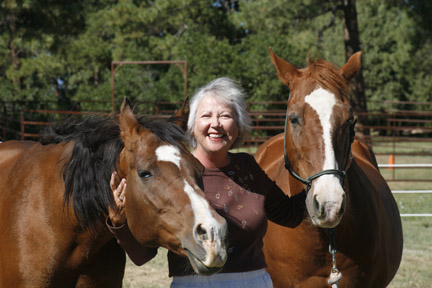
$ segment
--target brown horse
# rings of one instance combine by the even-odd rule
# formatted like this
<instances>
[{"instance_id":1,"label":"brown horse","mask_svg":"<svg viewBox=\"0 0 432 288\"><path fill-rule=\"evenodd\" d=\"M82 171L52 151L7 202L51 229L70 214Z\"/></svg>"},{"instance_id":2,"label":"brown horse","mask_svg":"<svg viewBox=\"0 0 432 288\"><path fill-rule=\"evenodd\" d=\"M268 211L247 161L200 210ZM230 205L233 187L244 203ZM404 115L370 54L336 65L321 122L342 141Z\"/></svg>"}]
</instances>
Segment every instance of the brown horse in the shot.
<instances>
[{"instance_id":1,"label":"brown horse","mask_svg":"<svg viewBox=\"0 0 432 288\"><path fill-rule=\"evenodd\" d=\"M299 69L277 56L270 50L271 58L278 72L279 80L290 88L285 135L281 134L272 138L261 146L256 153L255 157L265 171L289 196L306 189L307 195L306 204L309 216L295 229L286 228L269 222L268 231L265 237L264 248L268 270L276 287L365 287L386 287L395 275L401 260L403 241L401 221L397 205L387 184L379 172L374 155L361 140L354 138L354 117L347 97L349 80L359 71L361 64L361 52L355 53L340 70L325 60L310 61L308 68Z\"/></svg>"},{"instance_id":2,"label":"brown horse","mask_svg":"<svg viewBox=\"0 0 432 288\"><path fill-rule=\"evenodd\" d=\"M125 254L105 225L108 209L114 202L109 183L111 171L116 170L119 175L127 178L128 194L124 205L130 230L139 243L155 247L162 246L189 259L196 272L202 274L210 274L220 270L226 260L225 240L227 228L225 220L212 209L200 188L202 167L188 150L183 131L177 126L166 121L142 121L137 119L126 100L122 106L119 119L90 117L84 120L74 120L62 126L54 127L41 136L41 142L28 142L8 141L0 144L0 244L0 287L121 287L125 264Z\"/></svg>"}]
</instances>

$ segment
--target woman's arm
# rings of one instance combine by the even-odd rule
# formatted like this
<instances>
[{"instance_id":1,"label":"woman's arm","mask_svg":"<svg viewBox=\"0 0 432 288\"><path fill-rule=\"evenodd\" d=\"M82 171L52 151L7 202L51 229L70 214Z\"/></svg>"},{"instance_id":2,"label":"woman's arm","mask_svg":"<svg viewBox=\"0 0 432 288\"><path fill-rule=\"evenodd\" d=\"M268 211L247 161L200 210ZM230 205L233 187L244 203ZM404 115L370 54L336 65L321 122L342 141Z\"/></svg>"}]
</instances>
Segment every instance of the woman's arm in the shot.
<instances>
[{"instance_id":1,"label":"woman's arm","mask_svg":"<svg viewBox=\"0 0 432 288\"><path fill-rule=\"evenodd\" d=\"M115 202L114 206L109 208L109 216L106 220L106 225L116 238L119 244L127 254L134 264L141 266L156 256L157 252L157 248L146 247L141 245L133 236L127 224L124 208L124 203L127 195L126 188L126 183L125 179L120 180L116 172L113 172L111 176L110 184Z\"/></svg>"},{"instance_id":2,"label":"woman's arm","mask_svg":"<svg viewBox=\"0 0 432 288\"><path fill-rule=\"evenodd\" d=\"M305 203L306 195L305 191L302 191L296 195L289 197L279 188L275 182L271 180L265 172L251 156L250 164L252 173L253 173L255 180L259 182L258 186L260 190L266 191L265 196L265 209L268 219L273 222L280 225L294 228L300 224L306 217L306 207Z\"/></svg>"},{"instance_id":3,"label":"woman's arm","mask_svg":"<svg viewBox=\"0 0 432 288\"><path fill-rule=\"evenodd\" d=\"M296 195L290 197L284 194L284 193L275 183L273 188L267 193L265 203L265 209L269 220L278 224L281 225L293 228L297 226L305 219L306 215L306 206L305 204L306 194L304 190L300 193Z\"/></svg>"},{"instance_id":4,"label":"woman's arm","mask_svg":"<svg viewBox=\"0 0 432 288\"><path fill-rule=\"evenodd\" d=\"M127 223L117 227L113 226L109 218L106 219L106 224L111 232L116 238L118 243L123 249L127 254L131 260L135 265L140 266L146 263L152 259L157 255L157 248L146 247L139 244L133 236L128 227Z\"/></svg>"}]
</instances>

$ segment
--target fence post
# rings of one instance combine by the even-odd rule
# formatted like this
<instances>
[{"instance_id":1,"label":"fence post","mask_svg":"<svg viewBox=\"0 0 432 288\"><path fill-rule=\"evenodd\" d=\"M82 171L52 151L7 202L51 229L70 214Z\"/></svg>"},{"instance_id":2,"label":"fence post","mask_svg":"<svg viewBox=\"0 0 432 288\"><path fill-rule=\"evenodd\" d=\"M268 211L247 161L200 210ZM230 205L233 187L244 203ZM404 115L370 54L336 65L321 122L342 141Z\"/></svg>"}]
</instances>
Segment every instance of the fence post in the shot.
<instances>
[{"instance_id":1,"label":"fence post","mask_svg":"<svg viewBox=\"0 0 432 288\"><path fill-rule=\"evenodd\" d=\"M24 139L24 111L21 111L21 141L25 140Z\"/></svg>"},{"instance_id":2,"label":"fence post","mask_svg":"<svg viewBox=\"0 0 432 288\"><path fill-rule=\"evenodd\" d=\"M6 139L7 130L6 126L7 128L7 112L6 103L3 103L3 139Z\"/></svg>"},{"instance_id":3,"label":"fence post","mask_svg":"<svg viewBox=\"0 0 432 288\"><path fill-rule=\"evenodd\" d=\"M393 159L393 163L394 165L395 161L394 155L396 155L396 122L397 112L393 112L392 114L393 122L393 141ZM393 181L396 177L395 172L396 174L396 169L393 169L392 173Z\"/></svg>"}]
</instances>

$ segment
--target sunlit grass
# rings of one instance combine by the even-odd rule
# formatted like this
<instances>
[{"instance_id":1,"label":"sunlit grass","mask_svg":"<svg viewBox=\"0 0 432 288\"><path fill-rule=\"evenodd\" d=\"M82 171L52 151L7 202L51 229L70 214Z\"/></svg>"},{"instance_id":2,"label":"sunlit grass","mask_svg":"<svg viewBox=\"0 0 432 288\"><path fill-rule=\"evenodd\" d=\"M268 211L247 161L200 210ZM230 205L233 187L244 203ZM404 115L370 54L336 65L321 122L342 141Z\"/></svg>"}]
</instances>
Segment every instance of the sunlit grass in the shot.
<instances>
[{"instance_id":1,"label":"sunlit grass","mask_svg":"<svg viewBox=\"0 0 432 288\"><path fill-rule=\"evenodd\" d=\"M404 217L402 219L404 240L404 246L402 260L400 267L394 279L388 287L393 288L424 288L431 287L432 279L432 217Z\"/></svg>"}]
</instances>

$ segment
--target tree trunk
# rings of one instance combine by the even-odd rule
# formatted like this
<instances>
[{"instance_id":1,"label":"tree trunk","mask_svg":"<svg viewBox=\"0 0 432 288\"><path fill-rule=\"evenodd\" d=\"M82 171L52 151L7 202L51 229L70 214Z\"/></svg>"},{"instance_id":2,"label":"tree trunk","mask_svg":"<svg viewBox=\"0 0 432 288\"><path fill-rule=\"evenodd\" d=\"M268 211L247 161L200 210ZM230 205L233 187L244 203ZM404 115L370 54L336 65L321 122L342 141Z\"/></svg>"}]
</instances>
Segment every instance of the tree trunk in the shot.
<instances>
[{"instance_id":1,"label":"tree trunk","mask_svg":"<svg viewBox=\"0 0 432 288\"><path fill-rule=\"evenodd\" d=\"M348 60L355 52L360 51L360 41L358 29L356 6L356 0L341 0L343 9L343 18L344 36L346 60ZM370 141L367 141L370 135L369 131L366 127L368 124L368 119L366 115L363 114L367 112L367 104L365 90L364 78L361 69L357 76L352 81L353 85L351 101L351 104L358 120L357 135L363 139L370 145Z\"/></svg>"}]
</instances>

